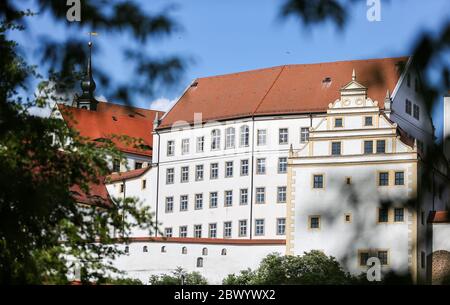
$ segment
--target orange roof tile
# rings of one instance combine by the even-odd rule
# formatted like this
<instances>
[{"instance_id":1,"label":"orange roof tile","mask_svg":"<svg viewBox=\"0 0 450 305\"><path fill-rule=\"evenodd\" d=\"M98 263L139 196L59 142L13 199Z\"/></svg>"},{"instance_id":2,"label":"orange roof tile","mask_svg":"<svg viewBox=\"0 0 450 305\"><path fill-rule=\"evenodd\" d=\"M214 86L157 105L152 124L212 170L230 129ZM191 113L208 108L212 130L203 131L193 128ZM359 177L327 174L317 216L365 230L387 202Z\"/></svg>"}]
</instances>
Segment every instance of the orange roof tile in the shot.
<instances>
[{"instance_id":1,"label":"orange roof tile","mask_svg":"<svg viewBox=\"0 0 450 305\"><path fill-rule=\"evenodd\" d=\"M148 156L152 155L152 143L153 121L157 112L161 118L163 112L139 108L104 102L98 102L97 111L93 111L73 107L62 104L58 104L58 108L68 125L79 132L81 136L86 137L94 141L102 139L109 138L113 135L121 136L123 135L143 140L143 145L149 147L149 149L143 149L132 144L123 143L117 139L112 139L120 151Z\"/></svg>"},{"instance_id":2,"label":"orange roof tile","mask_svg":"<svg viewBox=\"0 0 450 305\"><path fill-rule=\"evenodd\" d=\"M430 212L428 220L429 223L450 223L450 215L449 211L433 211L431 212Z\"/></svg>"},{"instance_id":3,"label":"orange roof tile","mask_svg":"<svg viewBox=\"0 0 450 305\"><path fill-rule=\"evenodd\" d=\"M101 182L97 183L92 182L88 184L89 190L88 194L85 192L77 185L72 186L70 189L74 199L79 203L98 206L109 207L113 204L108 192L106 186L103 182L105 177L100 177L99 180Z\"/></svg>"},{"instance_id":4,"label":"orange roof tile","mask_svg":"<svg viewBox=\"0 0 450 305\"><path fill-rule=\"evenodd\" d=\"M147 172L150 168L151 167L146 167L140 169L132 170L124 172L114 173L106 177L105 181L106 183L110 183L136 178L142 175Z\"/></svg>"},{"instance_id":5,"label":"orange roof tile","mask_svg":"<svg viewBox=\"0 0 450 305\"><path fill-rule=\"evenodd\" d=\"M177 121L193 122L194 113L202 113L202 122L252 116L299 113L320 112L326 112L329 103L333 102L340 97L340 88L351 81L352 69L356 70L358 82L368 87L368 96L379 102L380 107L384 108L384 100L387 88L392 92L398 82L401 70L398 66L406 64L408 57L346 61L326 63L289 65L197 79L168 113L164 116L158 129L171 127ZM327 77L331 79L330 83L324 85L323 80Z\"/></svg>"}]
</instances>

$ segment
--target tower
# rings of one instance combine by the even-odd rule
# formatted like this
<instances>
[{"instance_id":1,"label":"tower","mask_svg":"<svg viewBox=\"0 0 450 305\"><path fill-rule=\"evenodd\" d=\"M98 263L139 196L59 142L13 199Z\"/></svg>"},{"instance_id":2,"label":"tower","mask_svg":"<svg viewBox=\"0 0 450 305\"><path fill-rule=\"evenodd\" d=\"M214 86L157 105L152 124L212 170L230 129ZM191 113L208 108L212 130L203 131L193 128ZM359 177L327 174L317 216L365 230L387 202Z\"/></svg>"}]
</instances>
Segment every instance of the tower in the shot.
<instances>
[{"instance_id":1,"label":"tower","mask_svg":"<svg viewBox=\"0 0 450 305\"><path fill-rule=\"evenodd\" d=\"M77 108L87 109L89 110L96 111L98 102L94 96L94 92L96 88L96 84L93 78L92 71L92 61L91 63L92 47L93 43L92 44L91 38L88 43L89 51L87 67L85 78L81 82L82 95L75 97L75 103ZM91 35L96 35L96 33L89 33L91 37Z\"/></svg>"}]
</instances>

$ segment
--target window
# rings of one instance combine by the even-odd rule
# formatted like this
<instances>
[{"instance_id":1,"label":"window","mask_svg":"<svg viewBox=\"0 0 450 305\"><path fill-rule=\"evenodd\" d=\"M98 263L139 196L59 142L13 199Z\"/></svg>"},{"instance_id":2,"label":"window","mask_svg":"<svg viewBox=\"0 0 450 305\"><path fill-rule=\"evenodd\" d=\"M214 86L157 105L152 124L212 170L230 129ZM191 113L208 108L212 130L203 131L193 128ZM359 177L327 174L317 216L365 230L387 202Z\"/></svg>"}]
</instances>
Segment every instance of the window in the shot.
<instances>
[{"instance_id":1,"label":"window","mask_svg":"<svg viewBox=\"0 0 450 305\"><path fill-rule=\"evenodd\" d=\"M395 208L394 211L394 222L403 222L404 220L404 209L402 208Z\"/></svg>"},{"instance_id":2,"label":"window","mask_svg":"<svg viewBox=\"0 0 450 305\"><path fill-rule=\"evenodd\" d=\"M209 225L209 238L216 238L217 236L217 225L216 223L212 223L210 224Z\"/></svg>"},{"instance_id":3,"label":"window","mask_svg":"<svg viewBox=\"0 0 450 305\"><path fill-rule=\"evenodd\" d=\"M278 218L277 221L277 235L285 235L286 233L286 219L284 218Z\"/></svg>"},{"instance_id":4,"label":"window","mask_svg":"<svg viewBox=\"0 0 450 305\"><path fill-rule=\"evenodd\" d=\"M113 162L113 172L120 172L120 160L118 159L114 159Z\"/></svg>"},{"instance_id":5,"label":"window","mask_svg":"<svg viewBox=\"0 0 450 305\"><path fill-rule=\"evenodd\" d=\"M196 149L197 153L205 152L204 151L204 136L200 136L202 137L197 137L197 144Z\"/></svg>"},{"instance_id":6,"label":"window","mask_svg":"<svg viewBox=\"0 0 450 305\"><path fill-rule=\"evenodd\" d=\"M334 127L340 128L338 127L343 127L343 119L341 118L335 118L334 123Z\"/></svg>"},{"instance_id":7,"label":"window","mask_svg":"<svg viewBox=\"0 0 450 305\"><path fill-rule=\"evenodd\" d=\"M183 254L187 254L187 247L183 246L182 249L181 253Z\"/></svg>"},{"instance_id":8,"label":"window","mask_svg":"<svg viewBox=\"0 0 450 305\"><path fill-rule=\"evenodd\" d=\"M210 195L210 208L217 208L218 204L218 193L216 192L211 192Z\"/></svg>"},{"instance_id":9,"label":"window","mask_svg":"<svg viewBox=\"0 0 450 305\"><path fill-rule=\"evenodd\" d=\"M300 142L303 143L308 142L309 140L309 127L302 127L300 131Z\"/></svg>"},{"instance_id":10,"label":"window","mask_svg":"<svg viewBox=\"0 0 450 305\"><path fill-rule=\"evenodd\" d=\"M265 187L257 187L256 190L256 203L259 204L264 204L265 202Z\"/></svg>"},{"instance_id":11,"label":"window","mask_svg":"<svg viewBox=\"0 0 450 305\"><path fill-rule=\"evenodd\" d=\"M384 140L377 140L376 143L376 152L379 153L385 153L386 151L386 141Z\"/></svg>"},{"instance_id":12,"label":"window","mask_svg":"<svg viewBox=\"0 0 450 305\"><path fill-rule=\"evenodd\" d=\"M282 187L277 187L277 202L280 203L285 203L286 201L286 186L280 186Z\"/></svg>"},{"instance_id":13,"label":"window","mask_svg":"<svg viewBox=\"0 0 450 305\"><path fill-rule=\"evenodd\" d=\"M189 167L187 166L181 168L181 182L184 183L189 181Z\"/></svg>"},{"instance_id":14,"label":"window","mask_svg":"<svg viewBox=\"0 0 450 305\"><path fill-rule=\"evenodd\" d=\"M279 144L288 144L288 129L286 128L280 128L279 131Z\"/></svg>"},{"instance_id":15,"label":"window","mask_svg":"<svg viewBox=\"0 0 450 305\"><path fill-rule=\"evenodd\" d=\"M125 187L124 183L121 183L120 186L120 190L119 191L120 193L124 193Z\"/></svg>"},{"instance_id":16,"label":"window","mask_svg":"<svg viewBox=\"0 0 450 305\"><path fill-rule=\"evenodd\" d=\"M187 226L180 226L179 229L179 237L184 238L188 237L187 236Z\"/></svg>"},{"instance_id":17,"label":"window","mask_svg":"<svg viewBox=\"0 0 450 305\"><path fill-rule=\"evenodd\" d=\"M341 142L332 142L332 144L331 151L332 155L341 155Z\"/></svg>"},{"instance_id":18,"label":"window","mask_svg":"<svg viewBox=\"0 0 450 305\"><path fill-rule=\"evenodd\" d=\"M220 130L216 129L213 129L211 133L211 150L219 150L220 148Z\"/></svg>"},{"instance_id":19,"label":"window","mask_svg":"<svg viewBox=\"0 0 450 305\"><path fill-rule=\"evenodd\" d=\"M242 126L241 125L240 132L240 145L241 147L245 147L249 146L249 127L246 125Z\"/></svg>"},{"instance_id":20,"label":"window","mask_svg":"<svg viewBox=\"0 0 450 305\"><path fill-rule=\"evenodd\" d=\"M166 184L173 184L174 182L174 168L167 168L166 171Z\"/></svg>"},{"instance_id":21,"label":"window","mask_svg":"<svg viewBox=\"0 0 450 305\"><path fill-rule=\"evenodd\" d=\"M188 209L188 195L181 195L180 198L180 211L187 211Z\"/></svg>"},{"instance_id":22,"label":"window","mask_svg":"<svg viewBox=\"0 0 450 305\"><path fill-rule=\"evenodd\" d=\"M264 129L258 129L257 132L257 146L265 146L267 143L267 131Z\"/></svg>"},{"instance_id":23,"label":"window","mask_svg":"<svg viewBox=\"0 0 450 305\"><path fill-rule=\"evenodd\" d=\"M189 153L189 139L182 139L182 154L184 155Z\"/></svg>"},{"instance_id":24,"label":"window","mask_svg":"<svg viewBox=\"0 0 450 305\"><path fill-rule=\"evenodd\" d=\"M224 247L221 251L221 255L223 256L227 255L227 251Z\"/></svg>"},{"instance_id":25,"label":"window","mask_svg":"<svg viewBox=\"0 0 450 305\"><path fill-rule=\"evenodd\" d=\"M388 221L388 208L379 208L378 222L383 223L387 223Z\"/></svg>"},{"instance_id":26,"label":"window","mask_svg":"<svg viewBox=\"0 0 450 305\"><path fill-rule=\"evenodd\" d=\"M426 266L426 258L425 260L426 255L424 251L421 251L421 267L423 270Z\"/></svg>"},{"instance_id":27,"label":"window","mask_svg":"<svg viewBox=\"0 0 450 305\"><path fill-rule=\"evenodd\" d=\"M278 173L282 174L287 172L287 157L280 157L278 160Z\"/></svg>"},{"instance_id":28,"label":"window","mask_svg":"<svg viewBox=\"0 0 450 305\"><path fill-rule=\"evenodd\" d=\"M395 185L404 185L404 172L395 172Z\"/></svg>"},{"instance_id":29,"label":"window","mask_svg":"<svg viewBox=\"0 0 450 305\"><path fill-rule=\"evenodd\" d=\"M373 154L373 141L364 141L364 154Z\"/></svg>"},{"instance_id":30,"label":"window","mask_svg":"<svg viewBox=\"0 0 450 305\"><path fill-rule=\"evenodd\" d=\"M322 189L323 187L323 175L313 175L313 188L318 189Z\"/></svg>"},{"instance_id":31,"label":"window","mask_svg":"<svg viewBox=\"0 0 450 305\"><path fill-rule=\"evenodd\" d=\"M246 176L248 175L249 167L249 160L247 159L243 160L241 160L241 166L240 175L242 176Z\"/></svg>"},{"instance_id":32,"label":"window","mask_svg":"<svg viewBox=\"0 0 450 305\"><path fill-rule=\"evenodd\" d=\"M365 251L361 251L359 254L359 262L360 266L367 266L367 264L369 257L369 253Z\"/></svg>"},{"instance_id":33,"label":"window","mask_svg":"<svg viewBox=\"0 0 450 305\"><path fill-rule=\"evenodd\" d=\"M347 185L351 185L352 181L352 178L350 177L346 177L345 180Z\"/></svg>"},{"instance_id":34,"label":"window","mask_svg":"<svg viewBox=\"0 0 450 305\"><path fill-rule=\"evenodd\" d=\"M141 162L135 162L135 169L141 169L143 165L143 163Z\"/></svg>"},{"instance_id":35,"label":"window","mask_svg":"<svg viewBox=\"0 0 450 305\"><path fill-rule=\"evenodd\" d=\"M388 251L378 251L377 255L379 260L380 260L381 265L388 265Z\"/></svg>"},{"instance_id":36,"label":"window","mask_svg":"<svg viewBox=\"0 0 450 305\"><path fill-rule=\"evenodd\" d=\"M129 246L125 246L125 248L124 252L128 254L129 252Z\"/></svg>"},{"instance_id":37,"label":"window","mask_svg":"<svg viewBox=\"0 0 450 305\"><path fill-rule=\"evenodd\" d=\"M225 176L226 178L233 177L233 161L227 161L225 164Z\"/></svg>"},{"instance_id":38,"label":"window","mask_svg":"<svg viewBox=\"0 0 450 305\"><path fill-rule=\"evenodd\" d=\"M202 209L203 207L203 194L199 193L201 194L196 194L195 197L195 209L198 210Z\"/></svg>"},{"instance_id":39,"label":"window","mask_svg":"<svg viewBox=\"0 0 450 305\"><path fill-rule=\"evenodd\" d=\"M172 237L173 233L172 228L165 228L164 235L166 237Z\"/></svg>"},{"instance_id":40,"label":"window","mask_svg":"<svg viewBox=\"0 0 450 305\"><path fill-rule=\"evenodd\" d=\"M405 105L405 112L410 115L412 114L412 105L411 101L410 101L407 99L406 98Z\"/></svg>"},{"instance_id":41,"label":"window","mask_svg":"<svg viewBox=\"0 0 450 305\"><path fill-rule=\"evenodd\" d=\"M173 212L173 208L174 200L172 196L168 197L166 197L165 210L166 213L171 213Z\"/></svg>"},{"instance_id":42,"label":"window","mask_svg":"<svg viewBox=\"0 0 450 305\"><path fill-rule=\"evenodd\" d=\"M167 142L167 156L173 156L175 153L175 141L171 140L170 140L168 141Z\"/></svg>"},{"instance_id":43,"label":"window","mask_svg":"<svg viewBox=\"0 0 450 305\"><path fill-rule=\"evenodd\" d=\"M225 149L235 148L235 128L231 127L227 127L225 131Z\"/></svg>"},{"instance_id":44,"label":"window","mask_svg":"<svg viewBox=\"0 0 450 305\"><path fill-rule=\"evenodd\" d=\"M255 222L255 236L262 236L264 235L265 225L265 220L263 219L256 219Z\"/></svg>"},{"instance_id":45,"label":"window","mask_svg":"<svg viewBox=\"0 0 450 305\"><path fill-rule=\"evenodd\" d=\"M418 120L420 119L420 109L418 105L414 104L413 109L413 117Z\"/></svg>"},{"instance_id":46,"label":"window","mask_svg":"<svg viewBox=\"0 0 450 305\"><path fill-rule=\"evenodd\" d=\"M421 225L425 225L425 212L423 211L421 211Z\"/></svg>"},{"instance_id":47,"label":"window","mask_svg":"<svg viewBox=\"0 0 450 305\"><path fill-rule=\"evenodd\" d=\"M202 268L203 266L203 258L199 257L198 259L197 257L197 268Z\"/></svg>"},{"instance_id":48,"label":"window","mask_svg":"<svg viewBox=\"0 0 450 305\"><path fill-rule=\"evenodd\" d=\"M372 116L366 116L364 119L364 126L372 126L373 124L373 120Z\"/></svg>"},{"instance_id":49,"label":"window","mask_svg":"<svg viewBox=\"0 0 450 305\"><path fill-rule=\"evenodd\" d=\"M203 248L202 250L202 254L203 256L207 256L208 254L208 249L207 248Z\"/></svg>"},{"instance_id":50,"label":"window","mask_svg":"<svg viewBox=\"0 0 450 305\"><path fill-rule=\"evenodd\" d=\"M350 223L351 221L351 214L347 213L349 214L345 214L345 221L346 223Z\"/></svg>"},{"instance_id":51,"label":"window","mask_svg":"<svg viewBox=\"0 0 450 305\"><path fill-rule=\"evenodd\" d=\"M218 177L218 173L219 169L218 167L218 163L211 163L210 168L210 179L217 179Z\"/></svg>"},{"instance_id":52,"label":"window","mask_svg":"<svg viewBox=\"0 0 450 305\"><path fill-rule=\"evenodd\" d=\"M201 238L202 236L202 225L194 225L194 237L197 238Z\"/></svg>"},{"instance_id":53,"label":"window","mask_svg":"<svg viewBox=\"0 0 450 305\"><path fill-rule=\"evenodd\" d=\"M239 236L242 237L248 236L247 235L247 220L240 220L239 223Z\"/></svg>"},{"instance_id":54,"label":"window","mask_svg":"<svg viewBox=\"0 0 450 305\"><path fill-rule=\"evenodd\" d=\"M225 190L225 197L224 206L228 207L233 205L232 204L233 195L231 190L227 190L226 192Z\"/></svg>"},{"instance_id":55,"label":"window","mask_svg":"<svg viewBox=\"0 0 450 305\"><path fill-rule=\"evenodd\" d=\"M141 182L141 187L142 189L146 189L146 179L143 179Z\"/></svg>"},{"instance_id":56,"label":"window","mask_svg":"<svg viewBox=\"0 0 450 305\"><path fill-rule=\"evenodd\" d=\"M203 180L204 176L204 166L202 165L196 165L196 172L195 179L196 181L200 181Z\"/></svg>"},{"instance_id":57,"label":"window","mask_svg":"<svg viewBox=\"0 0 450 305\"><path fill-rule=\"evenodd\" d=\"M240 189L240 205L244 205L248 204L248 189L246 188L242 189Z\"/></svg>"},{"instance_id":58,"label":"window","mask_svg":"<svg viewBox=\"0 0 450 305\"><path fill-rule=\"evenodd\" d=\"M258 158L257 161L256 174L258 175L262 175L266 173L266 159L264 158Z\"/></svg>"},{"instance_id":59,"label":"window","mask_svg":"<svg viewBox=\"0 0 450 305\"><path fill-rule=\"evenodd\" d=\"M380 173L379 174L379 186L388 186L389 184L389 173L387 172L382 172Z\"/></svg>"},{"instance_id":60,"label":"window","mask_svg":"<svg viewBox=\"0 0 450 305\"><path fill-rule=\"evenodd\" d=\"M228 222L224 222L224 238L231 238L232 234L232 222L230 221L226 221Z\"/></svg>"},{"instance_id":61,"label":"window","mask_svg":"<svg viewBox=\"0 0 450 305\"><path fill-rule=\"evenodd\" d=\"M319 229L320 227L320 216L310 216L309 219L309 228L312 229Z\"/></svg>"}]
</instances>

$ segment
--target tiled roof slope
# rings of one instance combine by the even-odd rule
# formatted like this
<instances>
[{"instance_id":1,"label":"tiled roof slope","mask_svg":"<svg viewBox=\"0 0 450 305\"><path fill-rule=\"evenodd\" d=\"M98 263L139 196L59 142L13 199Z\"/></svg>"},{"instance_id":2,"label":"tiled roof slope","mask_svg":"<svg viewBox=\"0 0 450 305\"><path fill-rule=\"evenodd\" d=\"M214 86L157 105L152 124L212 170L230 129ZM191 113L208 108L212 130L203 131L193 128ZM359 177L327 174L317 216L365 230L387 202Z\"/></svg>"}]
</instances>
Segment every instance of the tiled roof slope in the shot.
<instances>
[{"instance_id":1,"label":"tiled roof slope","mask_svg":"<svg viewBox=\"0 0 450 305\"><path fill-rule=\"evenodd\" d=\"M152 143L153 121L157 112L161 118L163 112L103 102L98 102L97 111L93 111L67 106L62 104L58 104L58 108L67 124L79 132L81 136L94 140L108 138L112 135L123 136L128 136L137 139L142 139L145 146L152 147ZM125 152L148 156L152 156L152 150L142 149L133 144L129 144L113 139L118 149Z\"/></svg>"},{"instance_id":2,"label":"tiled roof slope","mask_svg":"<svg viewBox=\"0 0 450 305\"><path fill-rule=\"evenodd\" d=\"M202 113L202 122L252 116L299 113L326 112L329 103L333 102L340 97L339 89L351 80L352 70L355 69L358 82L368 87L368 96L379 102L380 107L384 108L384 100L387 89L393 91L399 80L402 69L406 64L408 57L345 61L313 64L288 65L224 75L196 79L171 110L164 117L158 129L168 128L178 121L193 122L194 113Z\"/></svg>"}]
</instances>

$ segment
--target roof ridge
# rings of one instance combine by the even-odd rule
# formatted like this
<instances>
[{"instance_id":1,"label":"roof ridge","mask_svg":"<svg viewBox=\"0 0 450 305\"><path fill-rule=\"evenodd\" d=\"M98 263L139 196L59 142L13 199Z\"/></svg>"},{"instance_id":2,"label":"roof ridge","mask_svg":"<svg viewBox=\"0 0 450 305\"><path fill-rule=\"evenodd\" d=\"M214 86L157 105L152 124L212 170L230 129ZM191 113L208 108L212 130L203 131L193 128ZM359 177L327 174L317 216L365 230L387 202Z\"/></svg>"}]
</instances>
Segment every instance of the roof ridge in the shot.
<instances>
[{"instance_id":1,"label":"roof ridge","mask_svg":"<svg viewBox=\"0 0 450 305\"><path fill-rule=\"evenodd\" d=\"M269 88L264 95L261 100L256 107L253 112L252 115L256 115L255 114L271 90L277 81L284 70L286 66L284 65L285 66L281 66L280 72L278 74L275 78L273 82L272 83Z\"/></svg>"}]
</instances>

